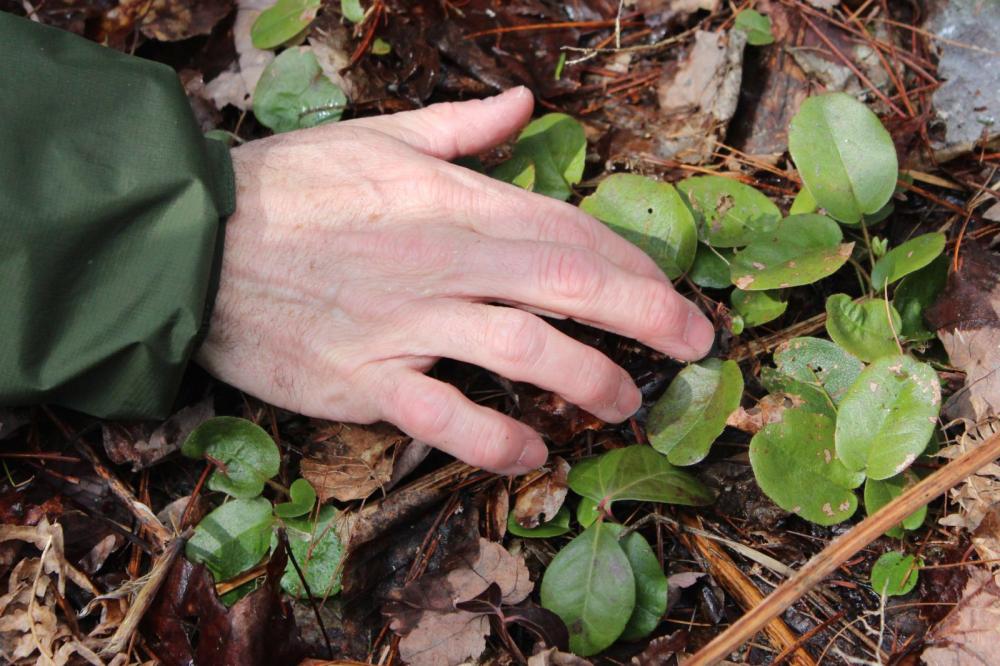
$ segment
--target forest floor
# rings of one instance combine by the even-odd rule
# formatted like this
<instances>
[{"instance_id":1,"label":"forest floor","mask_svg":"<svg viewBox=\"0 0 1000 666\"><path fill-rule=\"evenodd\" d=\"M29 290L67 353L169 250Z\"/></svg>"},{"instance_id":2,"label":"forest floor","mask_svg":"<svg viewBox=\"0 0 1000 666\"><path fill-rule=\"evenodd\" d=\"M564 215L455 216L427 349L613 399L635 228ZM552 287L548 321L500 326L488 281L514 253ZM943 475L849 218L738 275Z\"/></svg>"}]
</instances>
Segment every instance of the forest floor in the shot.
<instances>
[{"instance_id":1,"label":"forest floor","mask_svg":"<svg viewBox=\"0 0 1000 666\"><path fill-rule=\"evenodd\" d=\"M581 123L587 140L584 171L569 200L576 204L610 173L628 171L671 183L702 175L723 175L761 190L786 214L803 185L788 152L788 125L808 96L839 91L865 102L889 132L898 157L899 177L888 216L842 230L846 239L871 252L835 275L784 292L781 314L755 327L736 315L731 286L684 274L675 285L712 317L720 332L712 356L737 362L744 383L738 409L703 460L685 469L716 497L708 506L688 506L624 497L612 516L644 537L667 579L667 610L638 641L619 640L588 658L570 655L560 617L541 610L540 582L556 554L583 530L566 472L588 457L634 445L649 446L649 413L684 366L632 341L565 320L554 325L601 350L627 370L643 391L646 406L624 425L609 425L544 391L447 359L432 371L477 401L522 420L543 434L553 455L547 468L524 478L499 477L462 465L385 425L361 427L309 419L260 402L191 369L174 415L167 423L100 421L53 407L0 411L0 594L0 654L13 663L215 664L336 663L399 664L681 664L745 615L822 549L863 521L865 509L834 525L819 525L773 502L756 481L749 442L777 419L761 374L773 366L772 354L803 335L827 338L827 298L839 292L888 305L888 292L866 288L867 262L922 233L943 233L948 276L921 310L937 312L926 336L896 337L897 346L937 371L945 401L934 435L938 452L917 459L913 476L920 478L994 439L1000 383L992 374L1000 364L1000 258L990 249L1000 230L998 118L1000 8L988 0L626 0L366 0L340 3L298 1L307 27L292 39L315 54L325 76L347 95L344 119L490 95L522 83L535 92L537 113L564 112ZM832 572L727 657L740 664L1000 664L1000 586L1000 467L991 465L932 499L926 519L912 529L858 542ZM203 129L238 143L270 135L250 108L256 79L280 49L256 49L249 28L271 0L5 1L1 8L176 68ZM226 498L205 481L220 466L178 452L189 432L212 416L238 416L260 425L279 447L280 469L265 495L278 500L300 475L335 512L325 558L327 589L302 592L290 568L309 567L313 552L282 546L292 537L276 531L273 553L224 581L185 557L185 542L199 522ZM872 565L890 550L915 558L899 595L883 595L871 584ZM769 18L771 39L746 39L735 15L750 8ZM488 171L512 156L513 142L479 157L477 167ZM551 536L512 534L555 516L567 507Z\"/></svg>"}]
</instances>

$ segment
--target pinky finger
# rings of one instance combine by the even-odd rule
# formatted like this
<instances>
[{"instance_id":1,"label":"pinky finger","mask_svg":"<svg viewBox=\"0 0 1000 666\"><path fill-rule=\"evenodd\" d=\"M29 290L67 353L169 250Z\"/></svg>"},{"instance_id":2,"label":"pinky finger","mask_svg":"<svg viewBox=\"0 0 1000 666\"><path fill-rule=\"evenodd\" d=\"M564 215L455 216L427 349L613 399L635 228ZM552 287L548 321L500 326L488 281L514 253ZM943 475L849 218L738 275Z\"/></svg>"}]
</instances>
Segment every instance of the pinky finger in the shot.
<instances>
[{"instance_id":1,"label":"pinky finger","mask_svg":"<svg viewBox=\"0 0 1000 666\"><path fill-rule=\"evenodd\" d=\"M495 411L475 404L454 387L414 371L404 371L387 382L388 387L381 399L382 416L412 437L425 442L473 466L506 475L523 474L542 465L547 457L547 450L541 438L531 428Z\"/></svg>"}]
</instances>

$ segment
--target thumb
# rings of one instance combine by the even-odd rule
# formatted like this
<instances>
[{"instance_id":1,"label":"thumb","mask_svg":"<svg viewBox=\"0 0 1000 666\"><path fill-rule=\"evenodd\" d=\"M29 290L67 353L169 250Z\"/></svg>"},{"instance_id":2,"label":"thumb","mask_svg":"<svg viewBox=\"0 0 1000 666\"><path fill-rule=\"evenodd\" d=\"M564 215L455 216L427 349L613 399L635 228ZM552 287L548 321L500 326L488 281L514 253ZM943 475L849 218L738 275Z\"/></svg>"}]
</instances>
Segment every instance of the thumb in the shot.
<instances>
[{"instance_id":1,"label":"thumb","mask_svg":"<svg viewBox=\"0 0 1000 666\"><path fill-rule=\"evenodd\" d=\"M531 115L534 101L531 92L523 85L486 99L434 104L423 109L349 121L353 126L363 126L389 135L428 155L446 160L482 152L502 142L527 122Z\"/></svg>"}]
</instances>

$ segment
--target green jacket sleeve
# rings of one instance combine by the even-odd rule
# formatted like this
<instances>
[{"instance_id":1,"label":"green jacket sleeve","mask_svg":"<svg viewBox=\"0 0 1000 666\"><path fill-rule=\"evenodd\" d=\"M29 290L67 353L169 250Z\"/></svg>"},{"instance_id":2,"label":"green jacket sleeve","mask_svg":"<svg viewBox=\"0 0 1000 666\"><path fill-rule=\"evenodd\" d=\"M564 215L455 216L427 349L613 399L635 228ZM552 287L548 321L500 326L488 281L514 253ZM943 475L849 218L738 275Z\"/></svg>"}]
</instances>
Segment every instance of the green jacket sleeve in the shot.
<instances>
[{"instance_id":1,"label":"green jacket sleeve","mask_svg":"<svg viewBox=\"0 0 1000 666\"><path fill-rule=\"evenodd\" d=\"M185 366L207 323L221 256L224 219L235 208L232 167L226 146L203 138L174 71L164 65L128 56L77 37L0 11L0 405L58 404L104 418L161 418L169 412Z\"/></svg>"}]
</instances>

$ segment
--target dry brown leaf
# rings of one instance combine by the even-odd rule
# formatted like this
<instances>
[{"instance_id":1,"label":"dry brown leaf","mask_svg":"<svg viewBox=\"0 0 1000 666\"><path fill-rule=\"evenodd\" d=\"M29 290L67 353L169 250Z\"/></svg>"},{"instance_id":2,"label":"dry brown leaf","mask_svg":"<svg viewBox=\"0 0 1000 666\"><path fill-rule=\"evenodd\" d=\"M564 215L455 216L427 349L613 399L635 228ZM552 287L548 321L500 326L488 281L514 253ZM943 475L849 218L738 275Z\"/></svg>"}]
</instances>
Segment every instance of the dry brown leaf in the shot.
<instances>
[{"instance_id":1,"label":"dry brown leaf","mask_svg":"<svg viewBox=\"0 0 1000 666\"><path fill-rule=\"evenodd\" d=\"M797 396L779 393L765 395L755 406L749 408L739 407L727 418L726 425L754 435L771 423L776 423L782 420L784 411L802 404L802 399Z\"/></svg>"},{"instance_id":2,"label":"dry brown leaf","mask_svg":"<svg viewBox=\"0 0 1000 666\"><path fill-rule=\"evenodd\" d=\"M103 445L108 456L115 464L131 463L134 472L147 468L180 449L180 446L194 428L215 415L214 401L211 397L198 403L185 407L162 423L141 422L128 424L108 422L102 424Z\"/></svg>"},{"instance_id":3,"label":"dry brown leaf","mask_svg":"<svg viewBox=\"0 0 1000 666\"><path fill-rule=\"evenodd\" d=\"M965 387L953 395L944 406L944 413L954 419L961 418L978 423L989 417L1000 415L1000 279L1000 257L974 242L965 242L962 247L959 269L950 273L945 289L931 308L926 313L927 320L935 329L947 352L951 364L966 373Z\"/></svg>"},{"instance_id":4,"label":"dry brown leaf","mask_svg":"<svg viewBox=\"0 0 1000 666\"><path fill-rule=\"evenodd\" d=\"M924 650L921 659L928 666L991 666L997 663L998 646L1000 642L1000 588L990 574L976 567L972 567L962 597L954 608L929 634L927 644L931 646Z\"/></svg>"},{"instance_id":5,"label":"dry brown leaf","mask_svg":"<svg viewBox=\"0 0 1000 666\"><path fill-rule=\"evenodd\" d=\"M974 532L972 542L981 560L991 562L988 567L994 574L996 582L1000 585L1000 504L995 504L988 512Z\"/></svg>"},{"instance_id":6,"label":"dry brown leaf","mask_svg":"<svg viewBox=\"0 0 1000 666\"><path fill-rule=\"evenodd\" d=\"M528 658L527 662L528 666L592 666L592 662L572 654L559 651L558 648L553 647L548 649L542 650Z\"/></svg>"},{"instance_id":7,"label":"dry brown leaf","mask_svg":"<svg viewBox=\"0 0 1000 666\"><path fill-rule=\"evenodd\" d=\"M187 0L120 0L116 11L139 22L142 33L149 37L162 41L177 41L211 33L215 25L232 10L233 0L200 0L194 3Z\"/></svg>"},{"instance_id":8,"label":"dry brown leaf","mask_svg":"<svg viewBox=\"0 0 1000 666\"><path fill-rule=\"evenodd\" d=\"M959 510L938 520L941 525L953 527L960 527L973 532L994 506L1000 503L1000 465L992 463L979 470L949 492L950 499L958 505ZM943 448L938 452L939 456L948 459L954 459L975 448L1000 429L1000 424L991 423L972 428L960 437L957 444Z\"/></svg>"},{"instance_id":9,"label":"dry brown leaf","mask_svg":"<svg viewBox=\"0 0 1000 666\"><path fill-rule=\"evenodd\" d=\"M391 593L385 611L391 618L390 628L402 637L399 647L403 660L415 666L428 665L456 665L478 657L485 648L485 638L490 632L489 622L486 616L456 609L455 604L475 598L495 582L500 587L502 604L516 604L527 598L533 587L527 568L522 557L512 555L500 544L480 538L474 558L461 561L444 575L425 576Z\"/></svg>"},{"instance_id":10,"label":"dry brown leaf","mask_svg":"<svg viewBox=\"0 0 1000 666\"><path fill-rule=\"evenodd\" d=\"M658 96L661 113L668 122L660 139L659 157L672 156L681 161L694 164L703 162L712 154L717 139L723 134L736 109L742 78L743 53L746 42L745 32L734 30L726 33L699 31L695 34L695 43L686 60L677 68L668 68L658 88Z\"/></svg>"},{"instance_id":11,"label":"dry brown leaf","mask_svg":"<svg viewBox=\"0 0 1000 666\"><path fill-rule=\"evenodd\" d=\"M238 58L228 71L223 72L205 85L205 93L220 110L227 105L232 105L244 111L250 110L252 103L252 94L260 77L267 66L275 57L274 51L258 49L253 46L251 35L252 25L263 10L274 4L271 0L239 0L237 14L233 28L233 38Z\"/></svg>"},{"instance_id":12,"label":"dry brown leaf","mask_svg":"<svg viewBox=\"0 0 1000 666\"><path fill-rule=\"evenodd\" d=\"M43 553L43 574L55 573L57 577L57 589L60 595L65 595L65 582L67 578L79 587L94 596L98 594L97 590L85 575L68 562L65 558L62 526L57 523L49 523L47 518L43 517L35 526L0 525L0 542L14 540L30 543Z\"/></svg>"},{"instance_id":13,"label":"dry brown leaf","mask_svg":"<svg viewBox=\"0 0 1000 666\"><path fill-rule=\"evenodd\" d=\"M382 423L366 426L332 423L318 432L312 443L306 447L300 466L300 474L314 486L321 503L333 498L341 501L348 501L365 498L389 482L393 475L394 460L411 439L390 425Z\"/></svg>"},{"instance_id":14,"label":"dry brown leaf","mask_svg":"<svg viewBox=\"0 0 1000 666\"><path fill-rule=\"evenodd\" d=\"M549 470L533 478L529 478L528 482L516 491L515 505L513 511L516 522L524 528L535 528L542 522L547 522L553 519L562 506L568 491L567 482L570 466L562 457L554 456L551 461Z\"/></svg>"}]
</instances>

